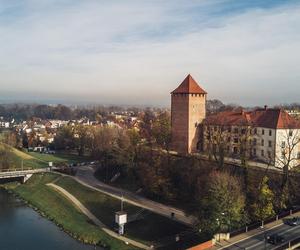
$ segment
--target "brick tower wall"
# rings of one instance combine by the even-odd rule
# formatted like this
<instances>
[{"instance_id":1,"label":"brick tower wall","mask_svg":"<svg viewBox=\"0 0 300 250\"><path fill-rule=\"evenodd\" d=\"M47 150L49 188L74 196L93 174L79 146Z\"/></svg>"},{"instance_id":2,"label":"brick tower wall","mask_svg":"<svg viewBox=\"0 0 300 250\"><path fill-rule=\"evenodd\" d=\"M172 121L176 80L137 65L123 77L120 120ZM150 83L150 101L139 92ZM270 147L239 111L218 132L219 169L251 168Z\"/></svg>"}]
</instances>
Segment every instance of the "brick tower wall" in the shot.
<instances>
[{"instance_id":1,"label":"brick tower wall","mask_svg":"<svg viewBox=\"0 0 300 250\"><path fill-rule=\"evenodd\" d=\"M197 145L200 139L200 129L199 125L202 123L206 116L206 95L204 94L189 94L189 104L188 127L188 153L192 153L197 152Z\"/></svg>"},{"instance_id":2,"label":"brick tower wall","mask_svg":"<svg viewBox=\"0 0 300 250\"><path fill-rule=\"evenodd\" d=\"M180 153L186 154L188 150L188 112L189 108L188 103L188 94L172 94L171 99L171 116L172 138L172 149Z\"/></svg>"},{"instance_id":3,"label":"brick tower wall","mask_svg":"<svg viewBox=\"0 0 300 250\"><path fill-rule=\"evenodd\" d=\"M200 137L199 124L201 124L206 114L206 94L172 94L171 101L172 130L172 149L178 152L183 154L192 153L197 151L197 145Z\"/></svg>"}]
</instances>

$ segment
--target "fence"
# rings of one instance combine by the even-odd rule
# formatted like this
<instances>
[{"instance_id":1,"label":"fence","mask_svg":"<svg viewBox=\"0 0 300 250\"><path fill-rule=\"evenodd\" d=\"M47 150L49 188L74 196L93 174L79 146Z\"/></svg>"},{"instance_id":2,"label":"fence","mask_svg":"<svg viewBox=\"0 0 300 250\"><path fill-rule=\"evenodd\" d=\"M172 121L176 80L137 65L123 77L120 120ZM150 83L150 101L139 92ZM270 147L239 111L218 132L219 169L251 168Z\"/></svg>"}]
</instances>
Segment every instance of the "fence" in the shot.
<instances>
[{"instance_id":1,"label":"fence","mask_svg":"<svg viewBox=\"0 0 300 250\"><path fill-rule=\"evenodd\" d=\"M264 224L270 223L276 221L285 217L293 214L300 211L300 206L298 206L293 209L286 211L283 212L273 217L269 218L264 221L258 222L248 225L245 226L239 229L230 232L230 237L233 237L242 233L244 233L257 228L264 226Z\"/></svg>"},{"instance_id":2,"label":"fence","mask_svg":"<svg viewBox=\"0 0 300 250\"><path fill-rule=\"evenodd\" d=\"M276 250L280 250L291 249L291 247L296 246L298 244L300 244L300 238L298 235L297 238L295 238L273 249Z\"/></svg>"}]
</instances>

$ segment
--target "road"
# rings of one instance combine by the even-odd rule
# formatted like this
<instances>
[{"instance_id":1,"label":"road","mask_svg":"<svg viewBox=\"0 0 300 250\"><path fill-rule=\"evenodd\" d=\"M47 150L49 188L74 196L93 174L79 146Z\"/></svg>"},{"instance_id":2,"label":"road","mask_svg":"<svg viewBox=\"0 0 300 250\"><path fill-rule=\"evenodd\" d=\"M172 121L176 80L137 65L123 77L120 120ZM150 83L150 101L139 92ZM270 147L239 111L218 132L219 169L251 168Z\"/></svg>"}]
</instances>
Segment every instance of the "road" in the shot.
<instances>
[{"instance_id":1,"label":"road","mask_svg":"<svg viewBox=\"0 0 300 250\"><path fill-rule=\"evenodd\" d=\"M264 249L274 249L280 245L273 245L265 242L264 239L264 235L270 235L276 233L284 237L285 241L283 242L288 242L288 241L300 236L300 226L294 226L294 227L283 224L284 225L279 225L279 226L265 232L262 229L262 232L249 238L233 244L223 248L219 248L217 249L236 250L247 249L247 250L251 249L255 250Z\"/></svg>"},{"instance_id":2,"label":"road","mask_svg":"<svg viewBox=\"0 0 300 250\"><path fill-rule=\"evenodd\" d=\"M89 187L93 189L109 195L118 199L123 199L123 201L146 209L169 218L171 218L171 213L175 213L173 219L178 221L187 225L191 225L196 222L196 217L186 215L182 210L153 201L129 191L114 187L106 184L100 181L94 177L94 169L89 166L81 166L77 168L77 172L75 177L72 177L82 184Z\"/></svg>"}]
</instances>

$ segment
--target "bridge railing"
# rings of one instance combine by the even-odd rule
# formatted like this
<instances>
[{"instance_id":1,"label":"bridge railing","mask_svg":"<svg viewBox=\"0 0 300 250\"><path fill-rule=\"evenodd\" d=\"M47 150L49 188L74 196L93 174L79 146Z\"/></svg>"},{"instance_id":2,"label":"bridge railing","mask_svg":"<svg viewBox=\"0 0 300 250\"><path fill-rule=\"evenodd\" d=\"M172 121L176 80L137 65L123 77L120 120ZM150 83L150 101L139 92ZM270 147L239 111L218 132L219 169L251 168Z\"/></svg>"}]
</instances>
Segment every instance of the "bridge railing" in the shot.
<instances>
[{"instance_id":1,"label":"bridge railing","mask_svg":"<svg viewBox=\"0 0 300 250\"><path fill-rule=\"evenodd\" d=\"M32 168L12 168L8 169L0 169L0 173L5 172L11 172L24 171L35 170Z\"/></svg>"}]
</instances>

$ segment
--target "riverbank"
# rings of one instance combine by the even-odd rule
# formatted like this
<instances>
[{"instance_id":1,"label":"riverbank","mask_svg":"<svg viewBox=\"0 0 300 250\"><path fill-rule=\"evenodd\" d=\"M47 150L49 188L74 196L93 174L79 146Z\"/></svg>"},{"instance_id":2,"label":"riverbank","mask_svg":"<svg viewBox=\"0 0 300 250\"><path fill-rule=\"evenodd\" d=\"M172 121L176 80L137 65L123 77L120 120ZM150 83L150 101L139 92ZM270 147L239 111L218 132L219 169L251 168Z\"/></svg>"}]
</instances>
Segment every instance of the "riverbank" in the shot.
<instances>
[{"instance_id":1,"label":"riverbank","mask_svg":"<svg viewBox=\"0 0 300 250\"><path fill-rule=\"evenodd\" d=\"M42 215L55 223L59 227L74 238L86 244L97 245L107 249L116 250L128 250L137 249L109 236L91 221L77 209L73 205L69 200L45 184L47 184L52 182L61 177L56 174L36 174L24 185L20 185L15 183L7 184L6 183L5 188L12 191L25 201Z\"/></svg>"}]
</instances>

